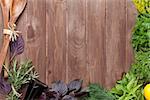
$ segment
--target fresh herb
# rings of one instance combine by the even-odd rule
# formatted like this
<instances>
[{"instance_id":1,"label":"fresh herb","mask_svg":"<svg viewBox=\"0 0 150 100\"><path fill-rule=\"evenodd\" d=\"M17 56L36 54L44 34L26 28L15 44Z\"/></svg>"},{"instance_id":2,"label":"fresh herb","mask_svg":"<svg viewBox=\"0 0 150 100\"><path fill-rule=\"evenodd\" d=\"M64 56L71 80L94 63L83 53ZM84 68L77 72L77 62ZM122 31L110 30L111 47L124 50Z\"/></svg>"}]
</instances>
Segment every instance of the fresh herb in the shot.
<instances>
[{"instance_id":1,"label":"fresh herb","mask_svg":"<svg viewBox=\"0 0 150 100\"><path fill-rule=\"evenodd\" d=\"M130 73L133 73L136 77L138 79L138 83L140 84L144 84L143 85L149 82L150 82L150 50L149 52L145 52L139 51L141 52L137 52L135 55L135 61L133 65L132 63L132 69L131 67Z\"/></svg>"},{"instance_id":2,"label":"fresh herb","mask_svg":"<svg viewBox=\"0 0 150 100\"><path fill-rule=\"evenodd\" d=\"M128 74L124 75L123 79L119 81L117 81L117 83L114 88L112 88L111 92L116 98L116 100L144 100L144 98L142 92L143 88L141 91L142 85L143 84L138 84L138 81L135 75L131 73L126 73Z\"/></svg>"},{"instance_id":3,"label":"fresh herb","mask_svg":"<svg viewBox=\"0 0 150 100\"><path fill-rule=\"evenodd\" d=\"M104 88L97 84L93 84L89 85L89 95L88 96L83 98L82 100L115 100L114 96L108 91L104 89Z\"/></svg>"},{"instance_id":4,"label":"fresh herb","mask_svg":"<svg viewBox=\"0 0 150 100\"><path fill-rule=\"evenodd\" d=\"M132 42L133 47L135 52L142 51L147 52L145 51L150 51L150 16L148 16L141 14L143 15L139 15L136 22L136 25L133 31Z\"/></svg>"},{"instance_id":5,"label":"fresh herb","mask_svg":"<svg viewBox=\"0 0 150 100\"><path fill-rule=\"evenodd\" d=\"M24 63L19 65L17 62L18 61L14 61L13 65L11 65L13 66L9 68L11 69L4 68L7 70L9 77L8 75L8 80L11 84L12 90L8 96L8 98L6 99L11 100L19 100L19 99L21 95L19 92L18 94L18 92L22 85L26 84L27 83L32 79L37 78L38 76L37 72L36 72L32 69L34 69L34 66L33 66L31 61L28 61Z\"/></svg>"}]
</instances>

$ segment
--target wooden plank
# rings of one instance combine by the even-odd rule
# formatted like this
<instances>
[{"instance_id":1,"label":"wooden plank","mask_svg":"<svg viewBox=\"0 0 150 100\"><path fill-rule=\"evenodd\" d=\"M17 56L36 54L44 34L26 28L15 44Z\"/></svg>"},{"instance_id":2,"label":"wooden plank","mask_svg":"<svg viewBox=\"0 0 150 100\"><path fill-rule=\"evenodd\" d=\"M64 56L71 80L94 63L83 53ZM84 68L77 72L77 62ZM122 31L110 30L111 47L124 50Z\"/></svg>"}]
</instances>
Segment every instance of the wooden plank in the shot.
<instances>
[{"instance_id":1,"label":"wooden plank","mask_svg":"<svg viewBox=\"0 0 150 100\"><path fill-rule=\"evenodd\" d=\"M135 7L131 1L132 0L126 0L126 64L125 71L126 73L131 66L132 61L133 63L133 49L131 44L132 40L131 41L132 34L132 30L135 25L136 18L137 12Z\"/></svg>"},{"instance_id":2,"label":"wooden plank","mask_svg":"<svg viewBox=\"0 0 150 100\"><path fill-rule=\"evenodd\" d=\"M83 79L85 84L88 83L87 67L86 62L87 57L86 48L87 48L86 43L86 22L86 12L85 14L86 9L85 0L67 0L67 8L68 12L67 19L67 25L68 49L68 63L67 67L68 81L78 78L81 79Z\"/></svg>"},{"instance_id":3,"label":"wooden plank","mask_svg":"<svg viewBox=\"0 0 150 100\"><path fill-rule=\"evenodd\" d=\"M106 46L105 40L106 34L105 25L106 27L105 10L105 0L87 0L87 10L86 27L87 34L88 52L88 63L89 63L88 67L88 71L90 75L90 82L93 83L99 83L105 85L105 79L106 70L106 55L105 48L106 50L105 44Z\"/></svg>"},{"instance_id":4,"label":"wooden plank","mask_svg":"<svg viewBox=\"0 0 150 100\"><path fill-rule=\"evenodd\" d=\"M0 51L1 51L3 39L3 16L1 6L0 8ZM2 67L1 65L0 67ZM1 99L1 98L0 97L0 99Z\"/></svg>"},{"instance_id":5,"label":"wooden plank","mask_svg":"<svg viewBox=\"0 0 150 100\"><path fill-rule=\"evenodd\" d=\"M17 24L17 30L20 31L25 43L25 45L24 52L20 55L19 55L16 57L18 61L20 61L22 63L28 59L28 57L27 59L28 55L27 50L28 52L27 43L27 27L28 29L27 20L27 15L28 3L27 1L27 5L22 14L19 18L16 24Z\"/></svg>"},{"instance_id":6,"label":"wooden plank","mask_svg":"<svg viewBox=\"0 0 150 100\"><path fill-rule=\"evenodd\" d=\"M5 100L6 99L6 95L0 94L0 100Z\"/></svg>"},{"instance_id":7,"label":"wooden plank","mask_svg":"<svg viewBox=\"0 0 150 100\"><path fill-rule=\"evenodd\" d=\"M124 69L126 62L126 43L126 11L125 7L126 5L126 1L124 0L106 0L106 61L107 67L106 82L106 86L109 88L113 86L116 82L116 80L120 79L124 70Z\"/></svg>"},{"instance_id":8,"label":"wooden plank","mask_svg":"<svg viewBox=\"0 0 150 100\"><path fill-rule=\"evenodd\" d=\"M26 43L27 49L26 47L28 53L28 57L33 60L33 64L35 65L38 72L39 72L41 81L45 82L46 80L46 73L45 75L46 71L46 1L44 0L28 0L27 13L27 38Z\"/></svg>"},{"instance_id":9,"label":"wooden plank","mask_svg":"<svg viewBox=\"0 0 150 100\"><path fill-rule=\"evenodd\" d=\"M31 59L36 67L37 70L40 74L40 79L48 84L55 80L60 80L69 81L78 78L82 78L87 85L89 81L95 83L99 83L108 88L112 87L115 83L121 76L122 72L127 71L132 61L132 50L130 42L132 28L135 22L135 9L133 5L130 0L28 0L28 4L25 11L19 20L18 25L18 30L21 31L25 40L25 51L19 58L22 62L27 58ZM2 22L0 22L0 31L2 27ZM0 16L1 21L2 19Z\"/></svg>"},{"instance_id":10,"label":"wooden plank","mask_svg":"<svg viewBox=\"0 0 150 100\"><path fill-rule=\"evenodd\" d=\"M46 37L47 45L47 53L46 53L48 58L47 59L48 63L47 69L47 73L46 77L47 83L51 83L53 81L57 80L61 80L66 81L66 0L46 0L46 8L47 6L46 15L46 31L47 39Z\"/></svg>"},{"instance_id":11,"label":"wooden plank","mask_svg":"<svg viewBox=\"0 0 150 100\"><path fill-rule=\"evenodd\" d=\"M0 34L1 32L0 37L0 48L2 45L2 37L3 25L3 21L2 10L0 8Z\"/></svg>"}]
</instances>

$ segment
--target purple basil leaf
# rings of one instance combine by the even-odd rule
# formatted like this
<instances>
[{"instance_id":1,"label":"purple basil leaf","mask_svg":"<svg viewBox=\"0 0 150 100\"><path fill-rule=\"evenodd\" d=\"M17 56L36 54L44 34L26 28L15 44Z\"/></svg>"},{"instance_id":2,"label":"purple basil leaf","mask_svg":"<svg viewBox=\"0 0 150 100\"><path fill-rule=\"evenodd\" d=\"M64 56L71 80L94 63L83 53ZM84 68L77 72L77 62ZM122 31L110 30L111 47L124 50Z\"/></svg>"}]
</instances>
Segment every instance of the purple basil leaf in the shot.
<instances>
[{"instance_id":1,"label":"purple basil leaf","mask_svg":"<svg viewBox=\"0 0 150 100\"><path fill-rule=\"evenodd\" d=\"M58 93L62 96L64 96L68 91L67 85L63 82L62 81L58 81L52 84L52 90Z\"/></svg>"},{"instance_id":2,"label":"purple basil leaf","mask_svg":"<svg viewBox=\"0 0 150 100\"><path fill-rule=\"evenodd\" d=\"M0 93L5 95L10 93L11 89L11 85L7 82L6 82L2 76L0 76Z\"/></svg>"},{"instance_id":3,"label":"purple basil leaf","mask_svg":"<svg viewBox=\"0 0 150 100\"><path fill-rule=\"evenodd\" d=\"M61 99L64 100L78 100L72 96L68 95L65 96Z\"/></svg>"},{"instance_id":4,"label":"purple basil leaf","mask_svg":"<svg viewBox=\"0 0 150 100\"><path fill-rule=\"evenodd\" d=\"M10 45L10 52L11 58L12 60L15 56L20 54L23 53L25 44L22 36L20 35L17 39L17 40L13 42L11 40Z\"/></svg>"},{"instance_id":5,"label":"purple basil leaf","mask_svg":"<svg viewBox=\"0 0 150 100\"><path fill-rule=\"evenodd\" d=\"M82 83L83 81L79 79L78 79L71 81L68 85L69 92L70 91L75 91L76 92L80 90L82 85Z\"/></svg>"}]
</instances>

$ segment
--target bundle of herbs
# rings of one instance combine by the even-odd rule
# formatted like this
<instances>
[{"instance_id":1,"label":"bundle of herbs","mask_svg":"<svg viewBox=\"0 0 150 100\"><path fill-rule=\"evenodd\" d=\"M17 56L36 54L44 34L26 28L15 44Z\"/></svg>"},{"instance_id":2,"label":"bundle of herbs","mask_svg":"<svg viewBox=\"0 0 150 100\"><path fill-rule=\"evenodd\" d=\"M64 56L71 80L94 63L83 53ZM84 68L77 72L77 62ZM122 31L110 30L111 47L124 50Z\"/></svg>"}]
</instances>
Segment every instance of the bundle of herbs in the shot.
<instances>
[{"instance_id":1,"label":"bundle of herbs","mask_svg":"<svg viewBox=\"0 0 150 100\"><path fill-rule=\"evenodd\" d=\"M11 65L9 64L13 61L14 57L20 54L24 51L24 41L19 31L16 31L17 26L15 24L19 17L22 13L26 5L27 1L28 0L0 0L0 4L2 9L3 18L3 22L2 20L4 26L3 27L3 39L2 48L0 52L0 74L3 66L3 64L6 70L5 72L4 70L4 76L6 79L8 74L8 79L9 83L1 77L1 84L0 82L1 87L6 95L8 95L8 99L11 100L17 100L20 96L20 94L18 92L22 84L26 84L29 79L30 78L34 78L34 74L36 78L36 74L32 72L33 66L31 66L31 63L26 63L19 65L18 65L16 61ZM10 51L10 56L9 54ZM7 70L7 74L6 72ZM7 94L9 93L9 95Z\"/></svg>"},{"instance_id":2,"label":"bundle of herbs","mask_svg":"<svg viewBox=\"0 0 150 100\"><path fill-rule=\"evenodd\" d=\"M13 66L9 68L11 69L7 69L5 66L5 68L8 73L8 80L11 84L12 91L10 92L7 98L9 100L20 100L21 96L22 96L19 92L22 86L25 84L30 83L28 82L32 79L34 79L38 78L38 73L32 69L35 67L33 66L31 61L28 61L22 64L18 64L17 61L14 61L12 65Z\"/></svg>"}]
</instances>

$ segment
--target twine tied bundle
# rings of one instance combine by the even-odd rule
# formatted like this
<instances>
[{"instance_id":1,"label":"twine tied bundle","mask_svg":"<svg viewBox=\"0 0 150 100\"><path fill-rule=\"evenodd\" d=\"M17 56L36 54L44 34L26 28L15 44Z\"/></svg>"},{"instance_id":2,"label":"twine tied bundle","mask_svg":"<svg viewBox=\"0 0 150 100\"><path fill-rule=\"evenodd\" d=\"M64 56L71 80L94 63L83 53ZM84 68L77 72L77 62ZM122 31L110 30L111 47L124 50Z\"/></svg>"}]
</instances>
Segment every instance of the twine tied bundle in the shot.
<instances>
[{"instance_id":1,"label":"twine tied bundle","mask_svg":"<svg viewBox=\"0 0 150 100\"><path fill-rule=\"evenodd\" d=\"M3 34L4 34L3 38L3 42L2 47L0 51L0 72L1 74L2 66L5 64L6 67L8 68L10 61L10 52L9 47L10 41L13 42L14 42L18 39L16 38L19 37L20 32L18 31L16 31L16 24L15 24L17 20L23 11L26 5L27 1L28 0L0 0L0 4L2 9L4 24ZM7 74L5 74L6 72L4 74L5 77L7 77Z\"/></svg>"},{"instance_id":2,"label":"twine tied bundle","mask_svg":"<svg viewBox=\"0 0 150 100\"><path fill-rule=\"evenodd\" d=\"M3 34L5 35L9 35L9 40L13 42L17 40L17 37L20 35L18 34L22 32L18 31L16 31L16 24L12 24L12 26L9 22L8 27L8 29L3 29Z\"/></svg>"}]
</instances>

